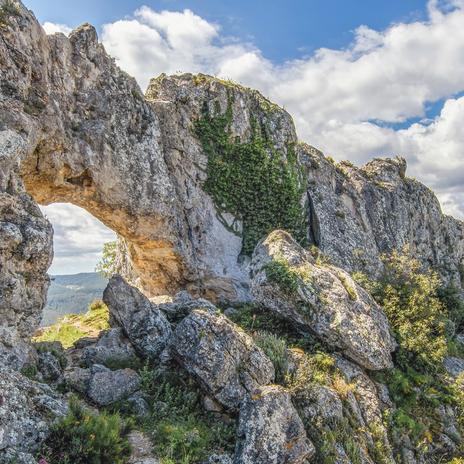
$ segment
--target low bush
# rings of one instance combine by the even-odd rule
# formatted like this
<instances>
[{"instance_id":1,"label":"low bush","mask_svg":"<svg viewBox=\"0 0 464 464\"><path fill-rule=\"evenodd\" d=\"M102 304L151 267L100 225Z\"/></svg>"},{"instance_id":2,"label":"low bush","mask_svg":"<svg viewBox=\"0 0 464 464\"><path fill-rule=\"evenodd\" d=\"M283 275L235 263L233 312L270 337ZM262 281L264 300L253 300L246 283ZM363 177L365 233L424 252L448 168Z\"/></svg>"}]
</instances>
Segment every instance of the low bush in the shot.
<instances>
[{"instance_id":1,"label":"low bush","mask_svg":"<svg viewBox=\"0 0 464 464\"><path fill-rule=\"evenodd\" d=\"M131 427L131 423L122 419L118 414L109 414L104 412L100 414L94 414L83 407L74 397L70 402L69 413L51 427L51 432L38 454L38 458L45 459L46 463L55 464L125 464L130 453L130 447L127 437Z\"/></svg>"}]
</instances>

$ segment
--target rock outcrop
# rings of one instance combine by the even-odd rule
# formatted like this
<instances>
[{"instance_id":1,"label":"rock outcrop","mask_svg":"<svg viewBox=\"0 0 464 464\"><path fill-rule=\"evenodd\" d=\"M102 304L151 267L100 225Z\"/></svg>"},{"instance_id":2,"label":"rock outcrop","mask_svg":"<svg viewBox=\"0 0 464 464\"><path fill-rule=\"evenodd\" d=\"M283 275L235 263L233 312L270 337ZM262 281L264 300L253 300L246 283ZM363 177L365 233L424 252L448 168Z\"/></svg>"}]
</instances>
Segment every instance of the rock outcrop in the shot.
<instances>
[{"instance_id":1,"label":"rock outcrop","mask_svg":"<svg viewBox=\"0 0 464 464\"><path fill-rule=\"evenodd\" d=\"M440 272L443 278L461 288L464 282L464 223L442 213L439 202L431 190L416 180L406 176L406 162L403 158L387 159L375 159L358 168L347 162L336 163L331 159L327 158L319 151L305 144L300 144L297 149L308 176L308 197L310 201L311 224L310 228L315 244L339 266L348 271L360 270L373 276L377 275L381 267L381 255L408 248L410 253L427 266L431 266Z\"/></svg>"},{"instance_id":2,"label":"rock outcrop","mask_svg":"<svg viewBox=\"0 0 464 464\"><path fill-rule=\"evenodd\" d=\"M395 347L395 343L391 335L388 321L383 311L366 291L356 284L348 273L339 268L321 263L317 264L312 256L292 239L290 235L282 231L274 231L256 247L251 265L252 279L251 291L257 301L280 316L313 333L329 346L338 348L347 356L366 368L376 370L392 367L391 353Z\"/></svg>"},{"instance_id":3,"label":"rock outcrop","mask_svg":"<svg viewBox=\"0 0 464 464\"><path fill-rule=\"evenodd\" d=\"M308 439L302 422L291 401L289 393L279 386L267 386L255 390L252 395L247 396L240 410L237 451L234 460L234 464L302 464L314 454L314 446Z\"/></svg>"},{"instance_id":4,"label":"rock outcrop","mask_svg":"<svg viewBox=\"0 0 464 464\"><path fill-rule=\"evenodd\" d=\"M457 422L458 406L443 399L462 381L463 359L449 356L444 364L450 375L440 378L440 397L434 387L421 392L423 377L402 378L411 372L397 373L419 404L423 397L432 404L437 426L420 442L409 439L420 426L390 398L387 383L374 382L372 371L393 368L391 353L396 348L385 314L369 294L354 282L349 273L358 269L375 278L382 269L381 254L406 248L425 265L437 269L445 282L464 288L464 223L443 215L436 197L424 185L406 177L404 159L376 159L359 169L346 162L336 163L308 145L298 143L291 116L255 91L209 76L188 74L153 78L144 97L135 80L118 68L99 42L94 27L84 23L67 37L62 34L47 36L35 18L19 0L0 1L0 462L35 463L33 454L47 434L52 421L66 412L66 402L52 387L61 384L79 392L97 407L125 400L141 418L149 415L151 406L139 390L142 381L137 371L115 365L147 360L161 372L180 373L198 388L198 405L225 422L240 416L235 457L229 449L214 449L208 462L298 464L330 453L330 461L345 464L382 462L421 463L430 458L456 455L463 439ZM117 276L112 278L103 297L110 311L112 329L98 338L81 341L65 354L72 364L65 369L61 351L32 349L29 341L40 320L49 281L46 272L51 263L53 230L37 205L66 201L85 208L118 234ZM249 302L253 299L286 326L295 328L281 339L273 333L254 333L254 319L242 321L249 334L226 316L240 313L239 307L220 312L218 302ZM38 367L37 378L50 383L50 387L20 375L31 367ZM296 339L298 345L312 342L312 354L285 347ZM275 371L293 361L288 377L275 380ZM164 294L176 297L173 302L157 305L149 299ZM333 264L312 255L310 245L318 247ZM132 462L157 462L149 453L143 453ZM258 348L258 336L270 339L270 347Z\"/></svg>"},{"instance_id":5,"label":"rock outcrop","mask_svg":"<svg viewBox=\"0 0 464 464\"><path fill-rule=\"evenodd\" d=\"M113 276L110 281L104 292L103 299L109 309L110 315L110 324L121 327L126 335L142 356L156 360L167 344L171 335L171 326L162 312L153 304L137 289L129 285L119 276Z\"/></svg>"},{"instance_id":6,"label":"rock outcrop","mask_svg":"<svg viewBox=\"0 0 464 464\"><path fill-rule=\"evenodd\" d=\"M95 29L86 23L66 37L61 33L47 36L31 12L15 0L16 9L2 28L0 84L0 195L2 245L0 250L2 298L0 302L1 325L17 326L19 337L28 337L38 324L48 282L46 272L51 260L52 230L35 203L70 202L84 208L118 233L120 240L119 270L148 295L172 294L181 289L213 299L243 300L249 298L247 259L242 253L244 233L247 226L247 247L277 226L295 229L301 240L318 245L342 267L351 270L363 266L372 273L380 268L379 254L408 244L421 260L440 269L444 278L461 284L464 247L464 228L462 222L443 216L434 194L417 182L406 178L404 161L376 160L359 169L345 164L334 165L313 148L298 143L291 116L255 91L207 76L187 74L169 77L164 75L152 80L144 98L135 80L119 69L98 41ZM210 156L194 127L201 118L218 130L225 124L232 144L252 144L258 129L265 137L264 152L278 160L276 173L289 188L272 196L275 209L280 202L284 211L291 195L293 212L275 219L264 195L257 204L263 213L264 226L250 229L240 214L232 215L229 206L205 188L211 168ZM299 194L307 205L297 211ZM309 228L303 230L306 217Z\"/></svg>"},{"instance_id":7,"label":"rock outcrop","mask_svg":"<svg viewBox=\"0 0 464 464\"><path fill-rule=\"evenodd\" d=\"M174 356L183 367L221 404L230 409L237 409L247 394L253 392L256 388L271 383L274 379L274 368L271 362L265 355L261 349L257 347L250 336L221 314L199 309L194 311L177 326L170 343Z\"/></svg>"},{"instance_id":8,"label":"rock outcrop","mask_svg":"<svg viewBox=\"0 0 464 464\"><path fill-rule=\"evenodd\" d=\"M17 372L10 369L0 367L0 463L5 463L17 462L21 464L29 464L34 462L33 455L42 442L48 436L49 427L53 420L64 415L67 410L66 402L48 386L28 379Z\"/></svg>"}]
</instances>

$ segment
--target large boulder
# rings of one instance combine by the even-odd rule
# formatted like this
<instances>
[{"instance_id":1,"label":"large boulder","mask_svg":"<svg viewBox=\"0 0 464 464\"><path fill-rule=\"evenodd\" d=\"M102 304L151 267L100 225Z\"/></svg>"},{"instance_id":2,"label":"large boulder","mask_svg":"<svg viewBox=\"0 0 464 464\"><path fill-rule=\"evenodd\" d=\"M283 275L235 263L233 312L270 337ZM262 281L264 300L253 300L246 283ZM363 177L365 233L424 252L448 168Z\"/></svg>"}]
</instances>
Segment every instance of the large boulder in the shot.
<instances>
[{"instance_id":1,"label":"large boulder","mask_svg":"<svg viewBox=\"0 0 464 464\"><path fill-rule=\"evenodd\" d=\"M251 292L256 301L280 316L313 333L330 346L338 348L347 356L366 368L375 370L393 367L391 353L395 347L386 315L369 294L354 282L350 275L341 269L327 264L315 262L311 254L294 241L288 233L281 231L274 231L256 247L251 264L252 276Z\"/></svg>"},{"instance_id":2,"label":"large boulder","mask_svg":"<svg viewBox=\"0 0 464 464\"><path fill-rule=\"evenodd\" d=\"M257 389L252 394L247 396L240 410L238 430L238 442L233 464L303 464L315 453L315 448L307 437L303 424L291 401L290 395L283 387L272 385Z\"/></svg>"},{"instance_id":3,"label":"large boulder","mask_svg":"<svg viewBox=\"0 0 464 464\"><path fill-rule=\"evenodd\" d=\"M170 324L162 312L152 303L137 289L131 286L120 276L113 276L110 280L103 294L103 299L109 309L110 317L110 324L113 326L120 326L138 352L143 356L153 360L157 359L166 346L172 333Z\"/></svg>"},{"instance_id":4,"label":"large boulder","mask_svg":"<svg viewBox=\"0 0 464 464\"><path fill-rule=\"evenodd\" d=\"M258 387L272 382L275 374L273 365L260 348L256 346L251 337L226 317L218 312L202 309L193 310L177 327L170 342L171 349L175 358L191 375L195 377L208 393L227 408L237 409L247 393L252 392Z\"/></svg>"},{"instance_id":5,"label":"large boulder","mask_svg":"<svg viewBox=\"0 0 464 464\"><path fill-rule=\"evenodd\" d=\"M34 462L32 455L48 435L50 424L56 419L65 415L67 411L67 405L60 395L53 391L49 386L30 380L19 373L9 369L0 367L0 463L11 463L15 462L29 464Z\"/></svg>"}]
</instances>

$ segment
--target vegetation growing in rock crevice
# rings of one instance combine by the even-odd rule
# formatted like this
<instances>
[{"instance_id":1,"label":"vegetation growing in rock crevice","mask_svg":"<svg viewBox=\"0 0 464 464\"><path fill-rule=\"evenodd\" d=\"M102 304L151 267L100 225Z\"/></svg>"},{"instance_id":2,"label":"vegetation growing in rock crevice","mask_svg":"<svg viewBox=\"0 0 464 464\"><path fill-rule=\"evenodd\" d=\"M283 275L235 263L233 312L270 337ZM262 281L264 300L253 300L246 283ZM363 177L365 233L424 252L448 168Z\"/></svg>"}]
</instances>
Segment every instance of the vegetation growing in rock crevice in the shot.
<instances>
[{"instance_id":1,"label":"vegetation growing in rock crevice","mask_svg":"<svg viewBox=\"0 0 464 464\"><path fill-rule=\"evenodd\" d=\"M376 374L376 379L386 384L395 407L388 419L389 426L393 441L397 441L406 435L420 453L426 453L432 446L436 437L443 433L443 419L438 413L440 405L452 405L459 416L464 410L464 399L460 391L445 374L442 363L453 342L453 331L447 333L447 326L460 327L464 318L464 304L455 290L443 287L437 274L433 271L427 270L405 250L404 254L394 251L391 256L384 256L384 273L377 282L370 281L366 276L358 273L353 277L368 290L385 311L399 345L394 357L395 368L390 371ZM460 433L464 432L461 421Z\"/></svg>"},{"instance_id":2,"label":"vegetation growing in rock crevice","mask_svg":"<svg viewBox=\"0 0 464 464\"><path fill-rule=\"evenodd\" d=\"M286 156L275 149L268 137L265 128L259 127L256 121L252 121L252 135L249 141L232 140L230 128L232 120L232 106L230 98L226 113L211 116L206 103L201 118L195 123L195 133L201 142L208 159L204 189L213 198L220 220L231 231L239 233L222 218L222 213L229 213L243 222L243 236L242 254L250 255L259 240L275 229L285 229L304 246L307 240L305 207L300 203L304 192L303 174L298 165L293 147L288 146Z\"/></svg>"},{"instance_id":3,"label":"vegetation growing in rock crevice","mask_svg":"<svg viewBox=\"0 0 464 464\"><path fill-rule=\"evenodd\" d=\"M148 397L153 411L150 417L143 421L142 427L153 439L155 451L160 460L161 464L196 464L204 461L210 455L214 453L229 452L233 451L235 440L235 424L231 422L223 422L211 413L205 411L201 401L202 396L197 386L193 380L177 369L170 370L154 369L147 366L141 372L143 390Z\"/></svg>"}]
</instances>

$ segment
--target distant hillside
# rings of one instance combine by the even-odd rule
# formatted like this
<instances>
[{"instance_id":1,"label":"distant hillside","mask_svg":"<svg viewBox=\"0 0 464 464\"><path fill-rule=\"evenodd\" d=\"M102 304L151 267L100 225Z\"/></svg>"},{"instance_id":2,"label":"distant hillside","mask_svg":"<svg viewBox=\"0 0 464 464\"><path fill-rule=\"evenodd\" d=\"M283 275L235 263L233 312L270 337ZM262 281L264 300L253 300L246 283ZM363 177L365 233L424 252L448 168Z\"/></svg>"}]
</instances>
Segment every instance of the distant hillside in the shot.
<instances>
[{"instance_id":1,"label":"distant hillside","mask_svg":"<svg viewBox=\"0 0 464 464\"><path fill-rule=\"evenodd\" d=\"M73 313L83 313L87 311L89 305L94 299L102 297L103 291L107 284L107 279L103 277L98 273L78 273L80 274L51 276L51 283L47 297L47 304L44 310L41 326L47 326L54 323L60 317L66 314Z\"/></svg>"}]
</instances>

